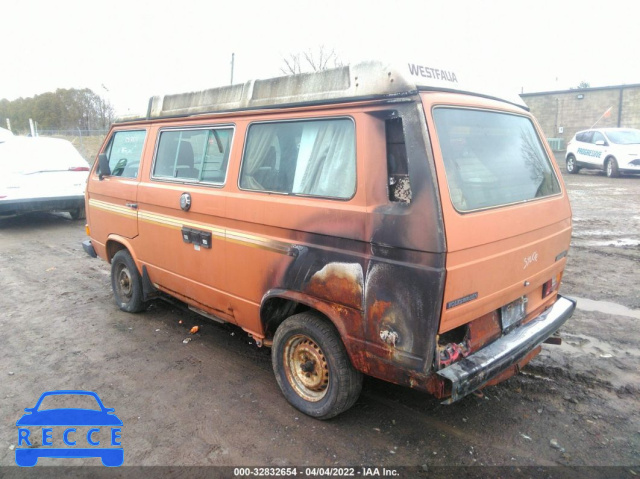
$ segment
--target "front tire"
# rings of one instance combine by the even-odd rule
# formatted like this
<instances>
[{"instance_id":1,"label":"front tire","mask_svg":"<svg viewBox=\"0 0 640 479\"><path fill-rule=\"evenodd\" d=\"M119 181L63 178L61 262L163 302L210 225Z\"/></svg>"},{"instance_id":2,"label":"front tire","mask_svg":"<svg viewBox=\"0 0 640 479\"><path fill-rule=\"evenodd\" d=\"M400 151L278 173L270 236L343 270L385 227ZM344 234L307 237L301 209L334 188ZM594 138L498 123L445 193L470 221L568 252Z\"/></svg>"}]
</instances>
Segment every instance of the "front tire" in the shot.
<instances>
[{"instance_id":1,"label":"front tire","mask_svg":"<svg viewBox=\"0 0 640 479\"><path fill-rule=\"evenodd\" d=\"M116 302L123 311L134 313L141 312L146 308L143 299L142 283L141 277L133 260L130 254L127 250L120 250L114 256L112 260L111 272L112 288Z\"/></svg>"},{"instance_id":2,"label":"front tire","mask_svg":"<svg viewBox=\"0 0 640 479\"><path fill-rule=\"evenodd\" d=\"M84 219L86 218L86 214L84 206L78 208L76 209L68 211L70 215L72 220L79 220Z\"/></svg>"},{"instance_id":3,"label":"front tire","mask_svg":"<svg viewBox=\"0 0 640 479\"><path fill-rule=\"evenodd\" d=\"M620 176L619 169L616 158L610 157L612 158L609 158L606 164L606 176L610 178L616 178Z\"/></svg>"},{"instance_id":4,"label":"front tire","mask_svg":"<svg viewBox=\"0 0 640 479\"><path fill-rule=\"evenodd\" d=\"M573 155L569 155L566 160L566 168L568 173L571 174L576 174L578 173L580 169L577 165L575 157Z\"/></svg>"},{"instance_id":5,"label":"front tire","mask_svg":"<svg viewBox=\"0 0 640 479\"><path fill-rule=\"evenodd\" d=\"M315 312L305 312L290 317L281 324L274 337L272 353L272 363L277 382L289 403L306 415L319 419L329 419L349 409L359 397L362 386L362 374L353 367L337 330L327 319Z\"/></svg>"}]
</instances>

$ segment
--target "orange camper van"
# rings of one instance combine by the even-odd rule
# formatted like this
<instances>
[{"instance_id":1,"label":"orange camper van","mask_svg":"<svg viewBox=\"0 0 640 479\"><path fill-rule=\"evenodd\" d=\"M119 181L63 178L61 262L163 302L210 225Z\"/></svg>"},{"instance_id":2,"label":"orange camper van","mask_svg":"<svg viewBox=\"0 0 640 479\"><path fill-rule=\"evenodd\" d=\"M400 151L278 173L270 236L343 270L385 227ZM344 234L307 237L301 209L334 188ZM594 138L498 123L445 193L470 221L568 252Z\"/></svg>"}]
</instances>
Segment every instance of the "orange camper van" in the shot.
<instances>
[{"instance_id":1,"label":"orange camper van","mask_svg":"<svg viewBox=\"0 0 640 479\"><path fill-rule=\"evenodd\" d=\"M303 413L321 419L331 418L352 406L360 394L363 374L431 393L449 403L516 374L572 314L576 302L558 294L571 237L571 210L561 175L539 127L519 98L505 98L468 88L458 72L412 62L396 66L380 62L368 62L320 72L269 79L189 93L152 97L146 116L113 124L87 182L86 201L89 238L84 250L111 263L112 286L117 304L123 311L140 312L152 298L172 296L207 317L239 325L261 346L271 346L275 377L286 399Z\"/></svg>"}]
</instances>

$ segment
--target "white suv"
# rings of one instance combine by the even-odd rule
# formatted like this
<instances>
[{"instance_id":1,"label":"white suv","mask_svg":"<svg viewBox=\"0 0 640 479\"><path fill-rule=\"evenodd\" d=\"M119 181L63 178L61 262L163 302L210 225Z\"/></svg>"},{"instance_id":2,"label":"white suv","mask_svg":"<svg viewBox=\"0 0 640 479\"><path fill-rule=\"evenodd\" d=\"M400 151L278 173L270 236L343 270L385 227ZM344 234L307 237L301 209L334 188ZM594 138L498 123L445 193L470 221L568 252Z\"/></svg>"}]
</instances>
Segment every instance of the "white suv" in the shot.
<instances>
[{"instance_id":1,"label":"white suv","mask_svg":"<svg viewBox=\"0 0 640 479\"><path fill-rule=\"evenodd\" d=\"M582 131L578 132L567 145L566 160L566 167L569 174L577 174L581 168L604 170L608 177L616 177L623 173L640 173L640 130L623 128L603 128Z\"/></svg>"}]
</instances>

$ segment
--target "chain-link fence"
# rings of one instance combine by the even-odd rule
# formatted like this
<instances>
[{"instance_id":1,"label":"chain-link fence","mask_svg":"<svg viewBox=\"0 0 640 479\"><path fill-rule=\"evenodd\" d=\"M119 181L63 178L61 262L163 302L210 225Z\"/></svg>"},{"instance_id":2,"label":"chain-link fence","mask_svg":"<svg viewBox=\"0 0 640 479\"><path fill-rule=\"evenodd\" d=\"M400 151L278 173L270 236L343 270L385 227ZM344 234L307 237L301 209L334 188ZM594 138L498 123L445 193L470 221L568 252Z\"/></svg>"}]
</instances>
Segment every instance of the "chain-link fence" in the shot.
<instances>
[{"instance_id":1,"label":"chain-link fence","mask_svg":"<svg viewBox=\"0 0 640 479\"><path fill-rule=\"evenodd\" d=\"M84 130L77 129L73 130L38 130L38 135L41 136L60 138L66 139L72 143L89 164L93 164L106 135L109 130Z\"/></svg>"}]
</instances>

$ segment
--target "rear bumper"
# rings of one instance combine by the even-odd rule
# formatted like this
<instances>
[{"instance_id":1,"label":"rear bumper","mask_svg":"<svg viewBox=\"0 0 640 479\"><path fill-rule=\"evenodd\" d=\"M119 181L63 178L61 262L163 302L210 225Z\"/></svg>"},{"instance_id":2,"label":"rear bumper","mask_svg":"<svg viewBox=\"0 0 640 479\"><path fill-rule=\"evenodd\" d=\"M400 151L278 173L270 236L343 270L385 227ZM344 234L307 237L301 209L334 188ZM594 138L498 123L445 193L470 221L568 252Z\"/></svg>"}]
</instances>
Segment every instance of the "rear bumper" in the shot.
<instances>
[{"instance_id":1,"label":"rear bumper","mask_svg":"<svg viewBox=\"0 0 640 479\"><path fill-rule=\"evenodd\" d=\"M524 358L550 336L559 329L572 314L576 306L576 301L558 295L558 299L552 306L530 322L516 329L487 346L465 358L437 372L436 373L451 384L451 396L447 403L456 401L480 388L497 376Z\"/></svg>"},{"instance_id":2,"label":"rear bumper","mask_svg":"<svg viewBox=\"0 0 640 479\"><path fill-rule=\"evenodd\" d=\"M84 208L84 195L79 195L75 196L56 197L42 198L32 198L9 200L4 200L0 201L0 215L18 214L22 213L59 210L60 211L68 211L80 208Z\"/></svg>"}]
</instances>

